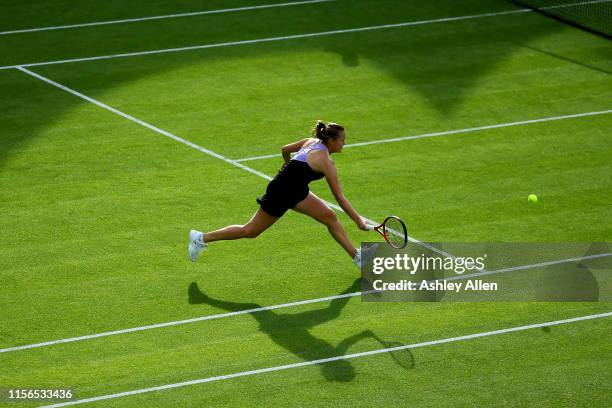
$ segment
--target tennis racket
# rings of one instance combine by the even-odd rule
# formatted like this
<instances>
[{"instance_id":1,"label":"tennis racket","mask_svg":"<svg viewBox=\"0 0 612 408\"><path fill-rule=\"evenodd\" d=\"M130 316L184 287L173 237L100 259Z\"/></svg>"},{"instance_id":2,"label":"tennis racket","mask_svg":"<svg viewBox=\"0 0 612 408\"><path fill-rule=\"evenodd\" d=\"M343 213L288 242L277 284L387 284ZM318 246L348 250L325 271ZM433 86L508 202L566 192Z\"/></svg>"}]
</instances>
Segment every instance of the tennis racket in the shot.
<instances>
[{"instance_id":1,"label":"tennis racket","mask_svg":"<svg viewBox=\"0 0 612 408\"><path fill-rule=\"evenodd\" d=\"M405 224L398 216L389 216L379 226L368 225L368 228L379 233L391 247L398 249L402 249L406 246L408 238Z\"/></svg>"}]
</instances>

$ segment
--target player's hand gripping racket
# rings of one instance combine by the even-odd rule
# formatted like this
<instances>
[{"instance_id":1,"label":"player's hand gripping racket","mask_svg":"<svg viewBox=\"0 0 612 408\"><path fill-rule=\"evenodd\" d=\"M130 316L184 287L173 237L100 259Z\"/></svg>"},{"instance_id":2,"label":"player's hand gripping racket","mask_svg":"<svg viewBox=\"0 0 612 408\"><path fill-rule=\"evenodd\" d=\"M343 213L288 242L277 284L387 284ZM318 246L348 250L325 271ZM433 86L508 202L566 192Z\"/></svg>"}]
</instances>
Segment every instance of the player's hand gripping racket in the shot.
<instances>
[{"instance_id":1,"label":"player's hand gripping racket","mask_svg":"<svg viewBox=\"0 0 612 408\"><path fill-rule=\"evenodd\" d=\"M398 249L402 249L406 246L408 238L405 224L398 216L389 216L379 226L368 225L368 228L379 233L391 247Z\"/></svg>"}]
</instances>

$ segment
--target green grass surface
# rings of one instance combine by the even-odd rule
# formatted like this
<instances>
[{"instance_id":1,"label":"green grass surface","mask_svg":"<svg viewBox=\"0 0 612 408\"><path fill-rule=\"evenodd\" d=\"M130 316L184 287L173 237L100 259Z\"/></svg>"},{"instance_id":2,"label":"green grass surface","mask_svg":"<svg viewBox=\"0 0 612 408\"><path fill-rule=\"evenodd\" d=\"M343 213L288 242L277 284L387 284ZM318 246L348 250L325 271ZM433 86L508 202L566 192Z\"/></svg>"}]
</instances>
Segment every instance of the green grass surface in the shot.
<instances>
[{"instance_id":1,"label":"green grass surface","mask_svg":"<svg viewBox=\"0 0 612 408\"><path fill-rule=\"evenodd\" d=\"M17 70L1 70L0 75L0 222L3 232L0 236L0 348L356 291L358 271L321 225L292 212L257 239L215 244L193 265L186 258L186 235L190 228L210 229L247 220L256 209L255 198L265 190L265 180L142 127ZM307 136L312 122L320 118L344 123L349 143L612 109L612 47L608 41L530 12L512 15L286 41L30 68L35 72L190 141L233 159L276 153L283 144ZM412 236L426 241L523 242L578 242L611 241L612 114L608 114L432 138L349 148L335 158L346 195L363 215L377 220L393 212L406 220ZM71 386L82 398L382 348L370 333L387 342L407 344L610 311L609 303L363 303L353 298L27 350L0 354L0 385L10 387ZM590 406L610 406L610 318L416 349L409 352L410 367L401 367L389 354L234 379L90 404L98 406ZM0 66L277 36L515 9L505 1L429 2L364 0L359 2L341 1L292 7L0 37ZM38 3L14 3L0 18L0 30L115 19L249 5L245 2L87 2L87 7L59 0L48 14L40 12ZM244 163L271 176L278 170L279 158ZM372 237L342 217L355 243ZM327 200L332 198L323 181L311 188ZM192 281L209 297L187 295ZM527 204L529 193L539 194L538 205Z\"/></svg>"}]
</instances>

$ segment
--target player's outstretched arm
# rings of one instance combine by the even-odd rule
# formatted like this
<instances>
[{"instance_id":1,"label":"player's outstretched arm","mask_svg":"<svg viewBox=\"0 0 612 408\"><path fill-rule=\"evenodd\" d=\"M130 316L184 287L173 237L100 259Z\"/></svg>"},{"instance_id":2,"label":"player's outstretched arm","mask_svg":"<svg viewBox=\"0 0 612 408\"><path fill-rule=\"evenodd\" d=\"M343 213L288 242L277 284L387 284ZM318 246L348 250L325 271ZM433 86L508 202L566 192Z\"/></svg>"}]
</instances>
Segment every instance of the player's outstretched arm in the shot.
<instances>
[{"instance_id":1,"label":"player's outstretched arm","mask_svg":"<svg viewBox=\"0 0 612 408\"><path fill-rule=\"evenodd\" d=\"M331 191L339 205L346 213L357 225L362 230L368 230L367 224L365 222L353 207L349 201L344 195L338 178L337 170L335 165L331 160L327 160L327 162L324 166L324 173Z\"/></svg>"}]
</instances>

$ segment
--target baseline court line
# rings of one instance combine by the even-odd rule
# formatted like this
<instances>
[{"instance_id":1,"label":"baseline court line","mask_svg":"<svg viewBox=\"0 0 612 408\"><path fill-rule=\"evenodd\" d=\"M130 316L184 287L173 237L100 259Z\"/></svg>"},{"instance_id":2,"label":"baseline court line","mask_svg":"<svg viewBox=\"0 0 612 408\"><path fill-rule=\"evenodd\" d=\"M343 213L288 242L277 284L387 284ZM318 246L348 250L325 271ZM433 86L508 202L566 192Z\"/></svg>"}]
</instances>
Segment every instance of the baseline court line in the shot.
<instances>
[{"instance_id":1,"label":"baseline court line","mask_svg":"<svg viewBox=\"0 0 612 408\"><path fill-rule=\"evenodd\" d=\"M597 111L548 117L521 121L504 123L468 128L446 131L429 133L418 135L393 138L346 144L344 148L357 147L378 144L396 142L449 135L473 132L492 129L524 125L529 124L546 122L574 118L586 117L598 115L602 115L612 113L612 109ZM264 155L235 159L236 162L241 162L281 157L281 154L270 154Z\"/></svg>"},{"instance_id":2,"label":"baseline court line","mask_svg":"<svg viewBox=\"0 0 612 408\"><path fill-rule=\"evenodd\" d=\"M449 22L505 15L532 12L530 9L520 9L500 12L488 13L455 17L451 17L398 23L338 30L273 37L248 40L237 41L172 48L116 54L51 61L4 66L0 66L0 70L17 68L22 67L30 67L89 61L101 60L158 54L165 53L224 47L280 41L314 37L351 33L412 26L435 23Z\"/></svg>"},{"instance_id":3,"label":"baseline court line","mask_svg":"<svg viewBox=\"0 0 612 408\"><path fill-rule=\"evenodd\" d=\"M512 327L490 331L470 334L466 335L386 348L372 350L363 352L284 365L270 367L198 379L127 391L60 403L44 406L48 408L56 408L112 399L141 394L160 391L194 385L247 376L256 375L272 372L339 361L398 351L407 350L492 336L529 330L533 329L608 317L612 316L612 311L603 313L594 314L559 320Z\"/></svg>"},{"instance_id":4,"label":"baseline court line","mask_svg":"<svg viewBox=\"0 0 612 408\"><path fill-rule=\"evenodd\" d=\"M75 28L97 26L125 23L176 18L213 14L217 14L242 11L254 10L283 7L335 1L336 0L306 0L294 2L265 4L261 5L239 7L213 10L179 13L165 15L151 16L147 17L100 21L95 22L65 25L13 30L0 32L0 35L8 35L13 34L35 32L48 31Z\"/></svg>"},{"instance_id":5,"label":"baseline court line","mask_svg":"<svg viewBox=\"0 0 612 408\"><path fill-rule=\"evenodd\" d=\"M0 349L0 353L5 353L66 343L88 340L97 338L143 331L160 328L218 319L247 314L251 314L263 311L273 310L323 302L344 298L355 297L364 294L380 292L376 290L362 292L361 291L293 302L218 314L202 316L193 318L135 327L110 331L75 337L11 347ZM612 253L605 253L546 262L512 267L489 271L478 272L470 274L453 276L441 279L437 279L434 281L450 281L466 279L474 277L534 268L584 260L600 258L612 256Z\"/></svg>"}]
</instances>

